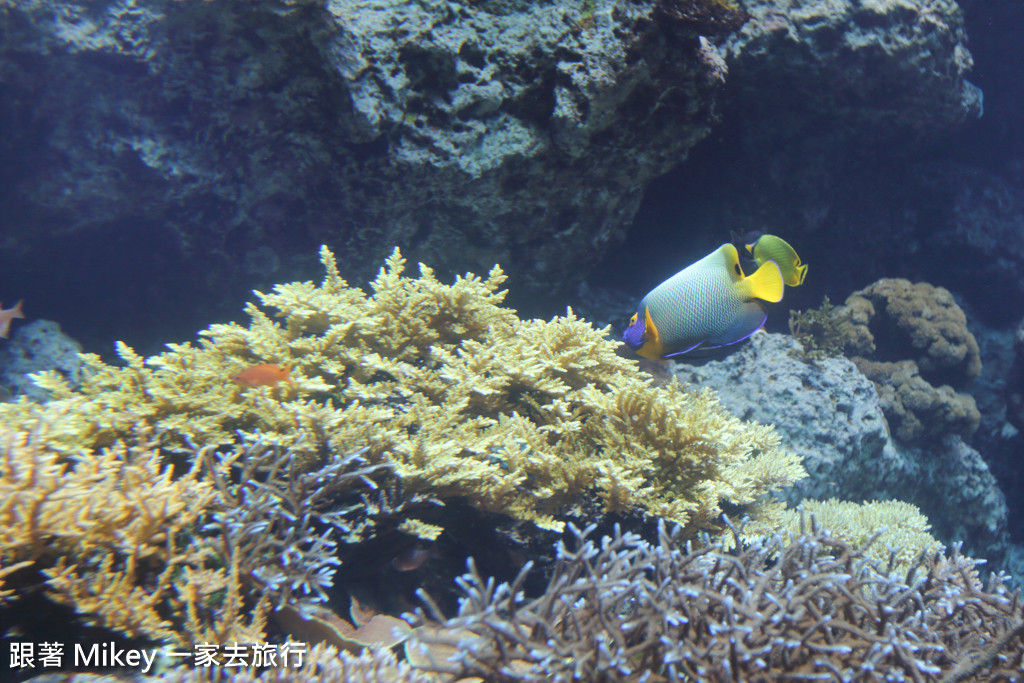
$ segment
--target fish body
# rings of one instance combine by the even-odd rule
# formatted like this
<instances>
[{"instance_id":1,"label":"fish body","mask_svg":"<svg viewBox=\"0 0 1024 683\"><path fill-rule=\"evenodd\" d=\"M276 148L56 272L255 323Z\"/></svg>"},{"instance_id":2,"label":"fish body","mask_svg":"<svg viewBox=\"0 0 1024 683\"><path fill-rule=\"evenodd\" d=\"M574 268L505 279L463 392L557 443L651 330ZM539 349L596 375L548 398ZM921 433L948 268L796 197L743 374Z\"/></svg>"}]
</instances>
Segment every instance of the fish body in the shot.
<instances>
[{"instance_id":1,"label":"fish body","mask_svg":"<svg viewBox=\"0 0 1024 683\"><path fill-rule=\"evenodd\" d=\"M398 571L402 572L406 572L418 570L430 560L434 558L436 554L434 546L425 546L416 544L405 549L397 555L391 561L392 567Z\"/></svg>"},{"instance_id":2,"label":"fish body","mask_svg":"<svg viewBox=\"0 0 1024 683\"><path fill-rule=\"evenodd\" d=\"M232 377L232 381L241 386L246 387L275 386L282 381L291 383L290 372L292 367L273 364L262 364L250 367Z\"/></svg>"},{"instance_id":3,"label":"fish body","mask_svg":"<svg viewBox=\"0 0 1024 683\"><path fill-rule=\"evenodd\" d=\"M801 259L790 244L775 235L763 234L754 243L745 245L759 267L769 261L777 263L782 274L786 285L795 286L802 284L806 275L807 266L801 264Z\"/></svg>"},{"instance_id":4,"label":"fish body","mask_svg":"<svg viewBox=\"0 0 1024 683\"><path fill-rule=\"evenodd\" d=\"M16 318L21 319L25 318L22 309L22 301L18 301L16 305L10 309L3 310L2 305L0 301L0 338L8 338L11 321Z\"/></svg>"},{"instance_id":5,"label":"fish body","mask_svg":"<svg viewBox=\"0 0 1024 683\"><path fill-rule=\"evenodd\" d=\"M624 342L643 357L655 360L679 355L700 348L704 349L724 346L741 341L765 324L766 310L756 299L774 302L781 300L784 289L783 277L777 264L769 260L748 277L741 270L737 248L727 243L660 284L643 298L622 337Z\"/></svg>"}]
</instances>

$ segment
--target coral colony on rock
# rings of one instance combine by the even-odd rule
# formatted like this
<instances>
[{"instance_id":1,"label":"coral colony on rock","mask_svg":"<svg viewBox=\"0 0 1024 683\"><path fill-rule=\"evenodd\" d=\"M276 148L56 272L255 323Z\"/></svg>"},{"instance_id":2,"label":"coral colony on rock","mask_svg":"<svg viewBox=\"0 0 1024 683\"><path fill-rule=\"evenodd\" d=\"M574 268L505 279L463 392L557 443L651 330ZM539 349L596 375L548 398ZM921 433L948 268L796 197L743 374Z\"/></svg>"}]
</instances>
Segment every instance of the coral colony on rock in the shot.
<instances>
[{"instance_id":1,"label":"coral colony on rock","mask_svg":"<svg viewBox=\"0 0 1024 683\"><path fill-rule=\"evenodd\" d=\"M500 680L775 680L782 675L809 680L1010 680L1024 663L1024 605L996 574L983 584L973 560L933 539L927 521L911 504L811 501L789 508L778 494L807 476L799 456L782 447L776 430L729 416L710 390L654 383L599 330L569 312L550 321L524 320L502 305L502 270L442 284L424 264L417 279L403 274L405 262L396 248L366 294L342 280L332 252L323 248L324 281L281 284L246 307L249 325L218 324L150 359L121 344L116 366L88 354L78 383L50 370L33 376L50 397L0 404L0 608L14 667L44 661L28 644L63 643L60 670L97 668L174 680L217 680L210 663L243 662L237 680L439 681ZM469 573L454 581L465 559L489 545L493 554L469 559Z\"/></svg>"},{"instance_id":2,"label":"coral colony on rock","mask_svg":"<svg viewBox=\"0 0 1024 683\"><path fill-rule=\"evenodd\" d=\"M727 683L820 682L1007 683L1024 680L1024 466L1024 150L1019 89L1024 14L1012 3L926 0L22 0L0 12L0 151L0 453L0 681L440 683ZM966 79L978 61L989 101Z\"/></svg>"}]
</instances>

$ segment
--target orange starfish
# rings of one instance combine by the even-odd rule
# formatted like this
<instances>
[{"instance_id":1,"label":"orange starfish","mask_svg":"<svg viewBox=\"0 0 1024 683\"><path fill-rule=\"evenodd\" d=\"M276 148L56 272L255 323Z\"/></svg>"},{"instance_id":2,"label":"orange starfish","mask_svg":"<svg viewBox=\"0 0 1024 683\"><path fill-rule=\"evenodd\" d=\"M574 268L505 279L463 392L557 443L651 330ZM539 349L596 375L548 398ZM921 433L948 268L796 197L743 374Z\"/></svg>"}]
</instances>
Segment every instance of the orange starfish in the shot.
<instances>
[{"instance_id":1,"label":"orange starfish","mask_svg":"<svg viewBox=\"0 0 1024 683\"><path fill-rule=\"evenodd\" d=\"M11 320L15 318L24 319L25 317L22 311L22 301L19 301L13 308L4 310L2 307L2 302L0 302L0 338L6 338L8 337Z\"/></svg>"}]
</instances>

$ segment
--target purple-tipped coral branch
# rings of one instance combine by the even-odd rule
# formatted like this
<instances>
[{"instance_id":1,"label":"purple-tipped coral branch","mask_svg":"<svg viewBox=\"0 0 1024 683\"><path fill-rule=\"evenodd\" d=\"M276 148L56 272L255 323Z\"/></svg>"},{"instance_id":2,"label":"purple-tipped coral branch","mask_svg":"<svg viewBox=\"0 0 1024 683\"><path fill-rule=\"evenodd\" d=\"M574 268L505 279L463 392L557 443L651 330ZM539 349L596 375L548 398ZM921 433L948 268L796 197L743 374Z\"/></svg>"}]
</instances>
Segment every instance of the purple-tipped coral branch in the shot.
<instances>
[{"instance_id":1,"label":"purple-tipped coral branch","mask_svg":"<svg viewBox=\"0 0 1024 683\"><path fill-rule=\"evenodd\" d=\"M211 476L220 495L210 523L204 526L204 531L218 533L224 559L236 558L242 568L279 607L288 604L301 607L304 603L326 601L326 590L331 587L335 569L341 563L335 556L338 536L352 533L359 520L339 501L347 495L358 500L360 492L379 488L370 477L388 469L386 465L367 465L360 452L330 455L325 465L311 471L298 465L294 452L264 444L259 439L215 463L211 453L205 452Z\"/></svg>"},{"instance_id":2,"label":"purple-tipped coral branch","mask_svg":"<svg viewBox=\"0 0 1024 683\"><path fill-rule=\"evenodd\" d=\"M427 601L433 627L416 629L412 638L423 648L447 654L422 668L463 676L480 676L489 681L650 681L907 680L940 682L1014 680L1024 664L1024 610L1018 594L1008 593L998 576L983 590L973 560L962 555L922 554L909 572L896 574L891 563L879 563L814 524L795 535L778 535L735 552L719 541L696 550L677 531L661 526L656 545L619 530L598 542L592 539L593 527L572 530L575 550L559 545L559 560L543 594L529 599L522 593L529 565L508 585L481 577L473 563L460 582L465 594L457 617L443 621L435 604ZM421 612L411 619L425 624L428 618Z\"/></svg>"}]
</instances>

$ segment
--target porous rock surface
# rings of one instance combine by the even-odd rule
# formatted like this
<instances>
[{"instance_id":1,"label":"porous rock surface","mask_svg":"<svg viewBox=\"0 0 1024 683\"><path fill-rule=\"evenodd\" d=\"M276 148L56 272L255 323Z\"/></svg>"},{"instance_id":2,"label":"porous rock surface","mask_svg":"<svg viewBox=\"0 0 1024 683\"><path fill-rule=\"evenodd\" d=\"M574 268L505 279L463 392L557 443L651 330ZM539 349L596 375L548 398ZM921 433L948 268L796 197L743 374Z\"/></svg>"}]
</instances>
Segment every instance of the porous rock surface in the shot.
<instances>
[{"instance_id":1,"label":"porous rock surface","mask_svg":"<svg viewBox=\"0 0 1024 683\"><path fill-rule=\"evenodd\" d=\"M951 436L923 450L902 445L892 439L873 383L861 374L852 360L835 356L819 361L805 361L799 342L786 335L757 332L743 348L725 358L700 365L675 363L674 375L689 385L714 388L725 408L741 418L775 426L785 445L803 457L809 476L789 489L787 496L793 505L804 498L825 499L834 497L855 502L894 499L915 503L928 516L939 540L963 540L967 549L981 556L1000 559L1007 544L1007 511L1005 498L980 454L957 436Z\"/></svg>"},{"instance_id":2,"label":"porous rock surface","mask_svg":"<svg viewBox=\"0 0 1024 683\"><path fill-rule=\"evenodd\" d=\"M56 371L74 385L78 385L83 367L81 356L82 348L78 342L63 333L58 323L46 320L35 320L24 325L19 325L8 340L0 348L0 398L9 399L25 396L34 400L43 401L49 393L35 385L30 376L33 372Z\"/></svg>"},{"instance_id":3,"label":"porous rock surface","mask_svg":"<svg viewBox=\"0 0 1024 683\"><path fill-rule=\"evenodd\" d=\"M723 82L739 79L732 106L768 135L789 124L757 103L805 91L821 111L840 109L847 126L889 129L892 121L913 122L917 131L956 123L975 105L962 76L970 61L958 8L949 0L754 2L748 7L753 17L725 50L716 47L734 27L728 22L677 19L691 10L723 3L684 0L588 1L479 0L261 0L246 2L28 0L11 5L5 14L0 73L6 85L1 114L27 133L0 142L17 170L9 186L16 219L1 227L13 247L0 254L0 271L16 256L27 273L55 263L43 246L59 233L69 250L58 267L79 268L81 250L101 247L160 253L146 272L158 290L161 269L198 293L239 277L250 287L291 277L320 241L334 246L346 273L359 283L394 243L439 269L482 271L497 261L516 276L517 289L551 294L577 282L628 229L647 182L686 158L688 150L711 131ZM861 105L880 91L893 93L883 111Z\"/></svg>"},{"instance_id":4,"label":"porous rock surface","mask_svg":"<svg viewBox=\"0 0 1024 683\"><path fill-rule=\"evenodd\" d=\"M34 119L39 135L10 151L28 161L17 188L27 208L48 218L4 231L27 241L57 230L92 230L129 220L119 229L162 231L190 258L264 272L320 240L332 245L356 282L396 244L433 267L484 270L497 262L521 275L520 287L549 290L579 279L610 243L620 241L640 201L645 181L667 170L711 130L713 100L725 77L720 54L688 24L655 19L658 2L594 3L587 7L575 2L407 0L262 0L244 3L159 0L143 4L34 0L11 8L6 50L0 53L0 73L18 96L6 100L10 118Z\"/></svg>"},{"instance_id":5,"label":"porous rock surface","mask_svg":"<svg viewBox=\"0 0 1024 683\"><path fill-rule=\"evenodd\" d=\"M864 142L943 129L981 113L981 90L964 79L974 63L967 46L961 11L954 0L763 0L744 4L752 19L726 44L731 66L744 99L770 116L769 110L783 100L790 104L774 114L780 118L798 116L790 125L799 125L809 118L824 117L872 134Z\"/></svg>"}]
</instances>

